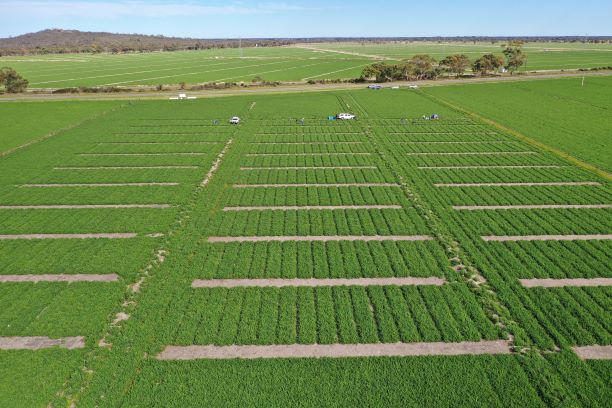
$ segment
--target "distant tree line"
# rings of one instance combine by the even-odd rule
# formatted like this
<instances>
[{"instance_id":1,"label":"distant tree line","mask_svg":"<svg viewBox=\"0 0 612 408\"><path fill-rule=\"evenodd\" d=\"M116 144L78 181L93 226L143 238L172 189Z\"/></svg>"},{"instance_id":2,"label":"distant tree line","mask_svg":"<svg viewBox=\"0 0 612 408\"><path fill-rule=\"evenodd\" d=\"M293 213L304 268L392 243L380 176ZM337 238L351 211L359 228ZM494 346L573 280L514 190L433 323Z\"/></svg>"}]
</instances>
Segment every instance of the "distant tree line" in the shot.
<instances>
[{"instance_id":1,"label":"distant tree line","mask_svg":"<svg viewBox=\"0 0 612 408\"><path fill-rule=\"evenodd\" d=\"M502 45L504 57L490 53L484 55L472 62L465 54L452 54L438 61L426 54L415 55L407 60L392 64L380 62L364 67L360 80L374 80L378 82L386 82L400 80L416 80L435 79L444 74L460 77L464 75L467 70L471 69L473 73L485 76L504 68L512 74L527 63L527 55L522 51L523 42L516 40Z\"/></svg>"}]
</instances>

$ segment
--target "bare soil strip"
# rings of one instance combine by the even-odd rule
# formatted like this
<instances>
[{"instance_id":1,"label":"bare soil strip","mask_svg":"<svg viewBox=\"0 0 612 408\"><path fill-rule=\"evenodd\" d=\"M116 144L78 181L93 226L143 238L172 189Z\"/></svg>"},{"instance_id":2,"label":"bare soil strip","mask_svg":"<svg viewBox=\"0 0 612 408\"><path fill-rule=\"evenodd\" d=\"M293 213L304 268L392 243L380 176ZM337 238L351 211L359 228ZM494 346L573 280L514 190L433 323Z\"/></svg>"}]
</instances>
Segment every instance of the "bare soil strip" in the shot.
<instances>
[{"instance_id":1,"label":"bare soil strip","mask_svg":"<svg viewBox=\"0 0 612 408\"><path fill-rule=\"evenodd\" d=\"M164 209L172 207L170 204L110 204L108 205L16 205L0 206L0 210L3 209L114 209L135 208Z\"/></svg>"},{"instance_id":2,"label":"bare soil strip","mask_svg":"<svg viewBox=\"0 0 612 408\"><path fill-rule=\"evenodd\" d=\"M612 239L612 234L591 234L589 235L533 235L511 236L482 236L481 238L485 241L507 242L508 241L571 241L594 240L608 240Z\"/></svg>"},{"instance_id":3,"label":"bare soil strip","mask_svg":"<svg viewBox=\"0 0 612 408\"><path fill-rule=\"evenodd\" d=\"M532 168L563 168L568 166L554 165L470 165L466 166L420 166L416 168L421 169L477 169L516 169L523 168L527 169Z\"/></svg>"},{"instance_id":4,"label":"bare soil strip","mask_svg":"<svg viewBox=\"0 0 612 408\"><path fill-rule=\"evenodd\" d=\"M218 141L179 141L175 142L99 142L98 145L184 145L205 144L219 144L224 142Z\"/></svg>"},{"instance_id":5,"label":"bare soil strip","mask_svg":"<svg viewBox=\"0 0 612 408\"><path fill-rule=\"evenodd\" d=\"M67 349L77 349L85 347L85 340L82 336L53 339L41 336L31 336L27 337L0 337L0 350L21 350L25 349L30 350L36 350L53 347L59 347Z\"/></svg>"},{"instance_id":6,"label":"bare soil strip","mask_svg":"<svg viewBox=\"0 0 612 408\"><path fill-rule=\"evenodd\" d=\"M331 152L329 153L252 153L246 154L246 157L253 157L276 156L333 156L343 155L362 156L368 156L372 154L368 152Z\"/></svg>"},{"instance_id":7,"label":"bare soil strip","mask_svg":"<svg viewBox=\"0 0 612 408\"><path fill-rule=\"evenodd\" d=\"M135 186L176 186L180 184L176 182L146 182L144 183L84 183L62 184L23 184L19 187L34 188L43 188L66 187L112 187Z\"/></svg>"},{"instance_id":8,"label":"bare soil strip","mask_svg":"<svg viewBox=\"0 0 612 408\"><path fill-rule=\"evenodd\" d=\"M123 239L134 238L138 235L135 233L90 233L86 234L22 234L0 235L0 240L16 240L47 239Z\"/></svg>"},{"instance_id":9,"label":"bare soil strip","mask_svg":"<svg viewBox=\"0 0 612 408\"><path fill-rule=\"evenodd\" d=\"M406 277L402 278L394 277L387 278L366 278L344 279L206 279L197 279L192 282L192 288L210 288L221 287L225 288L248 287L319 287L323 286L327 287L336 286L387 286L392 285L401 286L426 285L441 286L446 282L443 278L433 277L420 278L414 277Z\"/></svg>"},{"instance_id":10,"label":"bare soil strip","mask_svg":"<svg viewBox=\"0 0 612 408\"><path fill-rule=\"evenodd\" d=\"M601 345L594 345L590 346L576 346L572 348L574 352L578 355L578 357L584 360L594 359L607 360L612 359L612 346L608 345L603 346Z\"/></svg>"},{"instance_id":11,"label":"bare soil strip","mask_svg":"<svg viewBox=\"0 0 612 408\"><path fill-rule=\"evenodd\" d=\"M293 166L291 167L242 167L239 169L244 171L263 170L307 170L330 169L340 170L353 169L377 169L377 166Z\"/></svg>"},{"instance_id":12,"label":"bare soil strip","mask_svg":"<svg viewBox=\"0 0 612 408\"><path fill-rule=\"evenodd\" d=\"M84 153L76 154L79 156L199 156L208 155L211 153L201 152L168 152L164 153Z\"/></svg>"},{"instance_id":13,"label":"bare soil strip","mask_svg":"<svg viewBox=\"0 0 612 408\"><path fill-rule=\"evenodd\" d=\"M573 185L580 186L595 186L601 184L598 182L591 182L585 181L587 182L511 182L507 183L503 182L487 183L437 183L433 185L436 187L479 187L502 186L569 186Z\"/></svg>"},{"instance_id":14,"label":"bare soil strip","mask_svg":"<svg viewBox=\"0 0 612 408\"><path fill-rule=\"evenodd\" d=\"M335 206L331 205L327 206L308 205L304 206L248 206L224 207L222 211L264 211L268 210L279 211L304 210L343 210L350 209L354 210L367 209L402 209L402 205L339 205Z\"/></svg>"},{"instance_id":15,"label":"bare soil strip","mask_svg":"<svg viewBox=\"0 0 612 408\"><path fill-rule=\"evenodd\" d=\"M497 340L495 341L463 342L455 343L434 342L428 343L386 343L364 344L301 344L279 345L234 345L226 346L204 345L178 346L168 346L156 357L160 360L224 359L291 358L327 358L395 356L460 355L501 354L511 354L510 344L505 340Z\"/></svg>"},{"instance_id":16,"label":"bare soil strip","mask_svg":"<svg viewBox=\"0 0 612 408\"><path fill-rule=\"evenodd\" d=\"M49 274L31 275L33 274L25 275L0 275L0 282L6 283L7 282L83 282L113 282L118 280L118 275L113 273L114 274Z\"/></svg>"},{"instance_id":17,"label":"bare soil strip","mask_svg":"<svg viewBox=\"0 0 612 408\"><path fill-rule=\"evenodd\" d=\"M375 235L371 236L354 236L348 235L346 236L233 236L209 237L207 242L216 243L243 242L277 242L300 241L316 241L320 242L341 241L424 241L433 240L432 236L422 235L394 236L390 235L386 236Z\"/></svg>"},{"instance_id":18,"label":"bare soil strip","mask_svg":"<svg viewBox=\"0 0 612 408\"><path fill-rule=\"evenodd\" d=\"M539 205L485 205L463 206L453 206L452 208L459 211L464 210L472 211L475 210L494 210L529 209L601 209L612 208L612 204L543 204Z\"/></svg>"},{"instance_id":19,"label":"bare soil strip","mask_svg":"<svg viewBox=\"0 0 612 408\"><path fill-rule=\"evenodd\" d=\"M337 142L252 142L248 144L255 145L326 145L347 144L352 144L350 145L359 144L364 144L360 141L339 141Z\"/></svg>"},{"instance_id":20,"label":"bare soil strip","mask_svg":"<svg viewBox=\"0 0 612 408\"><path fill-rule=\"evenodd\" d=\"M437 156L460 155L525 155L538 154L534 151L496 151L494 152L410 152L405 155L412 156Z\"/></svg>"},{"instance_id":21,"label":"bare soil strip","mask_svg":"<svg viewBox=\"0 0 612 408\"><path fill-rule=\"evenodd\" d=\"M53 170L122 170L145 169L196 169L200 166L190 165L169 165L165 166L96 166L74 167L54 167Z\"/></svg>"},{"instance_id":22,"label":"bare soil strip","mask_svg":"<svg viewBox=\"0 0 612 408\"><path fill-rule=\"evenodd\" d=\"M466 144L482 144L505 143L513 143L513 141L501 140L492 140L488 141L397 141L394 143L403 144L459 144L457 145Z\"/></svg>"},{"instance_id":23,"label":"bare soil strip","mask_svg":"<svg viewBox=\"0 0 612 408\"><path fill-rule=\"evenodd\" d=\"M237 184L233 185L233 188L274 188L297 187L399 187L399 184L393 183L331 183L309 184L302 184Z\"/></svg>"},{"instance_id":24,"label":"bare soil strip","mask_svg":"<svg viewBox=\"0 0 612 408\"><path fill-rule=\"evenodd\" d=\"M558 287L585 287L608 286L612 286L612 278L564 278L562 279L519 279L521 285L528 288L537 287L551 288Z\"/></svg>"}]
</instances>

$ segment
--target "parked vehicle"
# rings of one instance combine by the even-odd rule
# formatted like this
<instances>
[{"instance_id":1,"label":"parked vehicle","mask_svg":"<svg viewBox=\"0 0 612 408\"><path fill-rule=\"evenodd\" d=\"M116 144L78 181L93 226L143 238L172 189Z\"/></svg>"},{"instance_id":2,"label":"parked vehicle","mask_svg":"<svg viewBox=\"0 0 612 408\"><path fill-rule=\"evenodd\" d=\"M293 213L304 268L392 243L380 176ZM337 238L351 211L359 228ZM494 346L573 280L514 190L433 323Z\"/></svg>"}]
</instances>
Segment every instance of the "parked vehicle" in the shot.
<instances>
[{"instance_id":1,"label":"parked vehicle","mask_svg":"<svg viewBox=\"0 0 612 408\"><path fill-rule=\"evenodd\" d=\"M229 121L230 124L239 124L240 122L240 118L236 116L232 117Z\"/></svg>"},{"instance_id":2,"label":"parked vehicle","mask_svg":"<svg viewBox=\"0 0 612 408\"><path fill-rule=\"evenodd\" d=\"M371 89L378 90L383 88L382 85L374 84L368 85L368 88Z\"/></svg>"},{"instance_id":3,"label":"parked vehicle","mask_svg":"<svg viewBox=\"0 0 612 408\"><path fill-rule=\"evenodd\" d=\"M357 117L353 114L347 113L340 113L338 114L337 114L336 118L340 120L351 120L356 118Z\"/></svg>"}]
</instances>

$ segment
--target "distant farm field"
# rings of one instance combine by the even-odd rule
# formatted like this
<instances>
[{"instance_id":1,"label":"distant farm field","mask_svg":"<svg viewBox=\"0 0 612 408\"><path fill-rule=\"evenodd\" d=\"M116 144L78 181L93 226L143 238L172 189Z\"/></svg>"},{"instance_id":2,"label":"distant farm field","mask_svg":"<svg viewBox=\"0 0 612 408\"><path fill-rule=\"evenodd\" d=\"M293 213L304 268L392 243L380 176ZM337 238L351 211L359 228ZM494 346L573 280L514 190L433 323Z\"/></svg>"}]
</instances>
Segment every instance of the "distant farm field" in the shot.
<instances>
[{"instance_id":1,"label":"distant farm field","mask_svg":"<svg viewBox=\"0 0 612 408\"><path fill-rule=\"evenodd\" d=\"M501 44L479 43L475 44L459 43L387 43L362 45L357 43L317 43L283 47L264 47L237 49L221 49L201 51L186 51L132 54L77 54L0 57L0 66L11 66L28 78L32 88L57 88L87 86L121 86L221 82L249 82L256 78L272 81L297 81L358 78L364 66L379 60L398 61L420 53L429 54L439 60L451 53L465 53L473 60L485 53L501 51ZM524 46L529 58L526 70L554 70L599 67L612 65L612 46L608 44L570 44L535 43Z\"/></svg>"},{"instance_id":2,"label":"distant farm field","mask_svg":"<svg viewBox=\"0 0 612 408\"><path fill-rule=\"evenodd\" d=\"M612 194L610 180L441 102L426 90L360 90L270 95L255 94L184 101L155 100L122 102L98 118L83 110L79 125L0 157L0 364L0 406L273 406L378 406L609 407L612 334L611 304ZM40 102L21 112L26 121L59 109L57 102ZM358 115L355 121L336 121L327 117L344 110ZM453 103L472 111L470 95ZM0 103L0 114L14 112L13 103ZM539 93L556 95L555 81ZM228 117L241 116L241 125L229 125ZM0 132L11 128L1 121Z\"/></svg>"}]
</instances>

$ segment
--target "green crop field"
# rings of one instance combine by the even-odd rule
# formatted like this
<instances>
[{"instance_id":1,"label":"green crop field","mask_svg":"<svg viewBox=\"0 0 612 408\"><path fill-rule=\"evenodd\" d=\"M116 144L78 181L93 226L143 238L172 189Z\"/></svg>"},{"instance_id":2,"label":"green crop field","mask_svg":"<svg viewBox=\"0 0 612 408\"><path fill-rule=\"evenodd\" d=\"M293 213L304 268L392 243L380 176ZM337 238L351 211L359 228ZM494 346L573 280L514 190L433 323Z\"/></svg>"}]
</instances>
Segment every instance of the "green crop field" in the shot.
<instances>
[{"instance_id":1,"label":"green crop field","mask_svg":"<svg viewBox=\"0 0 612 408\"><path fill-rule=\"evenodd\" d=\"M597 112L609 109L607 78L589 79L587 94L575 98L557 81L504 85L471 85L408 90L365 90L225 97L184 101L129 101L83 109L80 118L31 130L19 143L72 123L77 125L0 157L0 338L0 406L181 406L382 406L607 407L612 396L609 353L612 340L610 255L612 251L612 186L609 179L445 103L491 118L529 137L602 167L603 123L582 123L577 107L591 103ZM567 97L566 132L553 144L554 120L565 114L525 110L524 121L542 121L524 126L503 114L522 93L530 93L534 106ZM0 103L0 115L24 107L23 118L52 115L64 102ZM355 121L331 121L327 117L344 110L358 115ZM487 102L493 99L508 95L505 106ZM242 118L240 126L227 124L234 114ZM0 123L1 133L16 125ZM436 112L440 120L422 119Z\"/></svg>"},{"instance_id":2,"label":"green crop field","mask_svg":"<svg viewBox=\"0 0 612 408\"><path fill-rule=\"evenodd\" d=\"M486 53L493 52L501 54L501 44L479 43L387 43L362 45L357 43L317 43L278 47L256 47L239 49L225 49L134 54L61 54L49 55L0 57L0 66L11 66L29 80L31 88L59 88L85 86L123 86L219 82L249 82L258 77L270 81L299 81L333 79L351 79L359 77L363 67L382 58L392 62L408 58L419 53L429 54L439 60L452 53L464 53L473 60ZM526 70L553 70L604 67L612 65L612 46L608 44L589 44L529 43L524 48L529 58Z\"/></svg>"}]
</instances>

